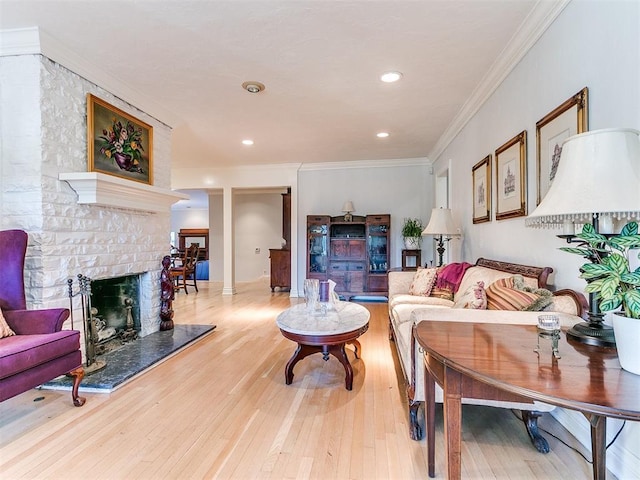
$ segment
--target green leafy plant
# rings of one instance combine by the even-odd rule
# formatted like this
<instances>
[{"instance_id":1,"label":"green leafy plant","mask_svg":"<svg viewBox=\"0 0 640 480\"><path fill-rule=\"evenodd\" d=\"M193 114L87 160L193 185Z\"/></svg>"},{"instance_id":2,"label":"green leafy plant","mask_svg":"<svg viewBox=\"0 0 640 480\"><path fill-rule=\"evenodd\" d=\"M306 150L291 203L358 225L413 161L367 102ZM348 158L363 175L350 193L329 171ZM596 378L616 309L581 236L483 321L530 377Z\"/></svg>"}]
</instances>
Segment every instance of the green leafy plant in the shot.
<instances>
[{"instance_id":1,"label":"green leafy plant","mask_svg":"<svg viewBox=\"0 0 640 480\"><path fill-rule=\"evenodd\" d=\"M414 218L405 218L403 226L401 232L402 237L404 238L421 237L422 232L424 227L420 219Z\"/></svg>"},{"instance_id":2,"label":"green leafy plant","mask_svg":"<svg viewBox=\"0 0 640 480\"><path fill-rule=\"evenodd\" d=\"M575 236L581 240L580 247L562 247L561 250L582 256L590 261L580 267L580 278L587 280L586 292L596 294L600 309L603 313L621 308L621 313L630 318L640 319L640 266L631 272L630 257L640 246L640 239L637 222L628 222L618 235L608 236L597 233L591 224L586 224L583 228L581 233Z\"/></svg>"}]
</instances>

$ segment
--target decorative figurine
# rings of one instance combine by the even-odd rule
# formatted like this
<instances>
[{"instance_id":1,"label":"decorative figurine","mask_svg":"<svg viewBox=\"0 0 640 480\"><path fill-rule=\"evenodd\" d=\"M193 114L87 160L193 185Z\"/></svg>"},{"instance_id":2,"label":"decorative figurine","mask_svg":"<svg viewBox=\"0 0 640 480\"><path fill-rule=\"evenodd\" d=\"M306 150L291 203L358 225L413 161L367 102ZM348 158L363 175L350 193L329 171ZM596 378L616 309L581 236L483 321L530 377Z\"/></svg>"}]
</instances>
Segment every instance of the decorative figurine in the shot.
<instances>
[{"instance_id":1,"label":"decorative figurine","mask_svg":"<svg viewBox=\"0 0 640 480\"><path fill-rule=\"evenodd\" d=\"M162 264L162 268L160 280L161 286L161 304L160 317L161 321L160 326L160 330L163 331L174 329L174 323L172 319L174 314L172 307L172 301L175 299L173 278L170 271L171 263L171 257L167 255L163 257Z\"/></svg>"}]
</instances>

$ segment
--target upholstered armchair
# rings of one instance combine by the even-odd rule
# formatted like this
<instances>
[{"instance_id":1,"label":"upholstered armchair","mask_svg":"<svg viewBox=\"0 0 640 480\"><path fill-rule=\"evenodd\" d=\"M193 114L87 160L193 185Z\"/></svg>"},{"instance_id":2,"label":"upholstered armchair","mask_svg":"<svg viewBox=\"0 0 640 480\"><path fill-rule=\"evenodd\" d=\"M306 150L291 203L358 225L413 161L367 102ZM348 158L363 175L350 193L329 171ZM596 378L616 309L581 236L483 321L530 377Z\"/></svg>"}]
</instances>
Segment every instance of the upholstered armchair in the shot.
<instances>
[{"instance_id":1,"label":"upholstered armchair","mask_svg":"<svg viewBox=\"0 0 640 480\"><path fill-rule=\"evenodd\" d=\"M0 323L4 317L9 328L8 335L0 338L0 402L24 392L56 377L68 373L74 376L72 395L74 405L82 406L86 400L78 395L78 389L84 374L80 344L80 333L75 330L62 330L63 324L70 314L67 308L58 308L38 310L27 310L24 286L24 268L27 243L27 233L21 230L0 231L0 261L3 271L3 278L0 284Z\"/></svg>"}]
</instances>

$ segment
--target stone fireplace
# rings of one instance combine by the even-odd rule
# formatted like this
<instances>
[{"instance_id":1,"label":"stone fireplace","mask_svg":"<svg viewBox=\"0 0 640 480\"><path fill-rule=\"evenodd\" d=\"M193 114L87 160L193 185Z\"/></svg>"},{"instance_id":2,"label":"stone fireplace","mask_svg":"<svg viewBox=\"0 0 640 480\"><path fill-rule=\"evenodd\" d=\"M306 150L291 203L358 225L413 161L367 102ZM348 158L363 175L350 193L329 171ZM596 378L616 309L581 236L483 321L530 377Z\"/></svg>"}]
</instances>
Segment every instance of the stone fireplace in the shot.
<instances>
[{"instance_id":1,"label":"stone fireplace","mask_svg":"<svg viewBox=\"0 0 640 480\"><path fill-rule=\"evenodd\" d=\"M161 260L170 250L170 205L183 197L170 190L171 127L96 84L42 55L24 55L0 57L0 88L3 92L3 108L0 113L2 156L0 162L0 227L24 229L29 236L25 270L25 281L28 308L69 307L67 280L81 274L97 280L135 275L139 277L139 317L135 319L142 337L159 330ZM151 185L88 171L86 93L91 93L153 126L153 168ZM83 331L80 314L76 312L74 328ZM74 312L81 311L78 297L73 299Z\"/></svg>"}]
</instances>

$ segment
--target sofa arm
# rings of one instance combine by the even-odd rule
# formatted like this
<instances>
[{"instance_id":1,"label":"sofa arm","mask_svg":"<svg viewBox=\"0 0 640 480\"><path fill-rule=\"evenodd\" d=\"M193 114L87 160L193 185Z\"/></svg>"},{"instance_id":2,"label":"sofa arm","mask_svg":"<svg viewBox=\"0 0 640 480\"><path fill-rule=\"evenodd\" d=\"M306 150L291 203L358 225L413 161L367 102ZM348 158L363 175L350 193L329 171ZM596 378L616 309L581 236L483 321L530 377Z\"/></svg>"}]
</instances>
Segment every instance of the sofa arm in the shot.
<instances>
[{"instance_id":1,"label":"sofa arm","mask_svg":"<svg viewBox=\"0 0 640 480\"><path fill-rule=\"evenodd\" d=\"M554 297L553 305L548 309L551 310L578 316L586 319L589 309L589 303L584 295L576 291L569 289L561 289L553 293Z\"/></svg>"},{"instance_id":2,"label":"sofa arm","mask_svg":"<svg viewBox=\"0 0 640 480\"><path fill-rule=\"evenodd\" d=\"M3 314L8 324L15 333L19 335L38 334L53 333L61 330L64 322L69 317L70 313L69 309L63 308L53 308L55 309L35 310L11 310L3 311Z\"/></svg>"},{"instance_id":3,"label":"sofa arm","mask_svg":"<svg viewBox=\"0 0 640 480\"><path fill-rule=\"evenodd\" d=\"M412 282L415 275L415 271L388 271L388 297L390 300L393 296L401 294L408 294Z\"/></svg>"}]
</instances>

